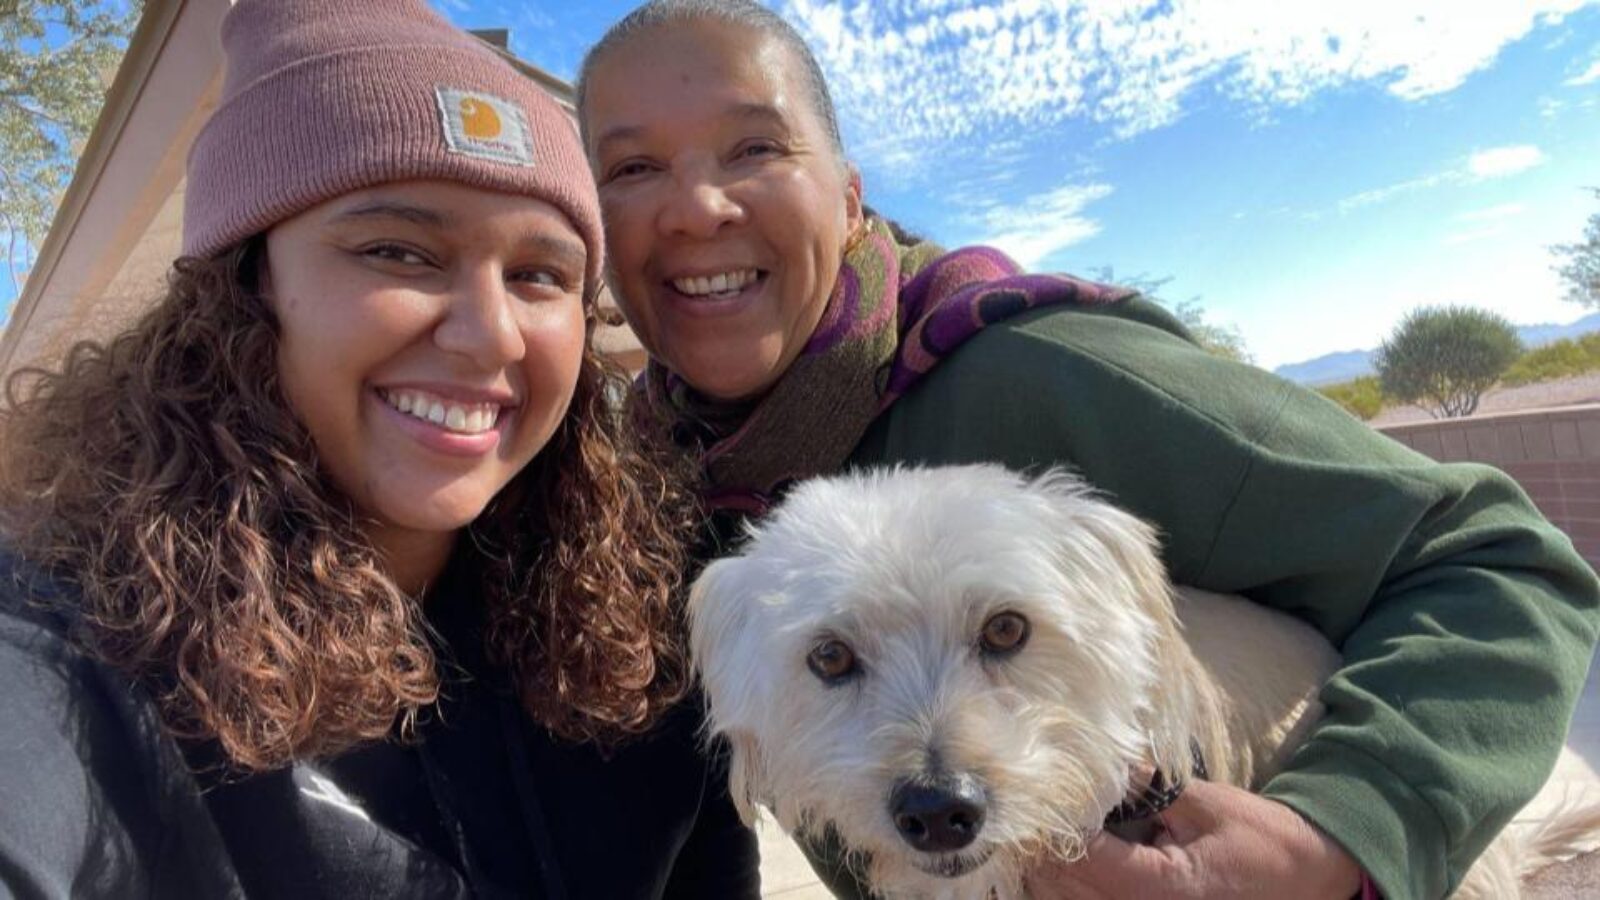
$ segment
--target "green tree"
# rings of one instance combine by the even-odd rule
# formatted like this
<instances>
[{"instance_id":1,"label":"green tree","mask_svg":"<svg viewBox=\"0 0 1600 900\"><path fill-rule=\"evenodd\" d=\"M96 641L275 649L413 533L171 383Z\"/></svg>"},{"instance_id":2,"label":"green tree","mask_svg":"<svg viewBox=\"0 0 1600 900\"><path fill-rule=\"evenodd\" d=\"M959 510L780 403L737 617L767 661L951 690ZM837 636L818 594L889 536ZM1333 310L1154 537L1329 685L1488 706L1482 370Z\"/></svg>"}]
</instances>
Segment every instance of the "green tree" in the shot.
<instances>
[{"instance_id":1,"label":"green tree","mask_svg":"<svg viewBox=\"0 0 1600 900\"><path fill-rule=\"evenodd\" d=\"M1504 317L1484 309L1456 306L1420 308L1408 314L1375 354L1374 362L1384 394L1405 403L1414 403L1427 409L1435 418L1467 416L1475 412L1482 394L1522 355L1522 345L1514 329Z\"/></svg>"},{"instance_id":2,"label":"green tree","mask_svg":"<svg viewBox=\"0 0 1600 900\"><path fill-rule=\"evenodd\" d=\"M1344 382L1316 387L1316 391L1338 403L1353 415L1364 421L1370 420L1383 410L1385 400L1378 377L1368 375Z\"/></svg>"},{"instance_id":3,"label":"green tree","mask_svg":"<svg viewBox=\"0 0 1600 900\"><path fill-rule=\"evenodd\" d=\"M1212 354L1240 362L1254 364L1254 358L1237 326L1207 321L1204 305L1198 296L1174 303L1160 296L1162 289L1174 279L1170 276L1153 277L1143 273L1129 277L1117 278L1111 265L1089 269L1090 277L1098 281L1133 288L1149 299L1169 308L1199 345Z\"/></svg>"},{"instance_id":4,"label":"green tree","mask_svg":"<svg viewBox=\"0 0 1600 900\"><path fill-rule=\"evenodd\" d=\"M71 177L77 153L91 130L104 99L106 78L120 59L139 12L140 0L0 0L0 246L16 290L49 226L60 196Z\"/></svg>"},{"instance_id":5,"label":"green tree","mask_svg":"<svg viewBox=\"0 0 1600 900\"><path fill-rule=\"evenodd\" d=\"M1591 307L1600 307L1600 211L1588 218L1582 241L1571 244L1556 245L1549 249L1562 261L1556 268L1567 289L1566 299ZM1593 188L1596 198L1600 200L1600 188Z\"/></svg>"}]
</instances>

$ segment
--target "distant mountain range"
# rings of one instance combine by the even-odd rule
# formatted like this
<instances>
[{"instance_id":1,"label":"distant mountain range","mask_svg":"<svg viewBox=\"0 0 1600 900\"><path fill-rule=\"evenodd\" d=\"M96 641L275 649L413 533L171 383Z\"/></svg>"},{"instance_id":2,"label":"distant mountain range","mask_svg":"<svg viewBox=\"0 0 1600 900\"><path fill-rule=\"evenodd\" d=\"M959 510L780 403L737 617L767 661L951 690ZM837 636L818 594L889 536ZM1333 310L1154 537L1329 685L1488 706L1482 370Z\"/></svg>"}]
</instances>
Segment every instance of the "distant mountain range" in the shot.
<instances>
[{"instance_id":1,"label":"distant mountain range","mask_svg":"<svg viewBox=\"0 0 1600 900\"><path fill-rule=\"evenodd\" d=\"M1309 386L1337 383L1374 373L1372 361L1375 350L1353 350L1328 354L1307 361L1282 365L1272 370L1279 376ZM1520 326L1515 329L1525 346L1530 349L1562 339L1571 338L1600 330L1600 311L1565 325L1543 324Z\"/></svg>"}]
</instances>

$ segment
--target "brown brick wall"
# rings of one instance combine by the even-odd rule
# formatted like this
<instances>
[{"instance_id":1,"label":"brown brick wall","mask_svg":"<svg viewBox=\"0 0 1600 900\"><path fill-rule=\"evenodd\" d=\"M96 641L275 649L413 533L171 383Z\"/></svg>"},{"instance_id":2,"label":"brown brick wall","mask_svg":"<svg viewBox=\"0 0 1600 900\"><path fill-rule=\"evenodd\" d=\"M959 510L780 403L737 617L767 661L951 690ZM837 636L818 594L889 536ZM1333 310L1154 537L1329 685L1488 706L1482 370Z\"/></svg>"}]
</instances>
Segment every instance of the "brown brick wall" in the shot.
<instances>
[{"instance_id":1,"label":"brown brick wall","mask_svg":"<svg viewBox=\"0 0 1600 900\"><path fill-rule=\"evenodd\" d=\"M1546 516L1569 535L1577 549L1590 564L1600 569L1600 404L1386 426L1378 430L1428 456L1443 461L1471 461L1495 465L1514 477Z\"/></svg>"}]
</instances>

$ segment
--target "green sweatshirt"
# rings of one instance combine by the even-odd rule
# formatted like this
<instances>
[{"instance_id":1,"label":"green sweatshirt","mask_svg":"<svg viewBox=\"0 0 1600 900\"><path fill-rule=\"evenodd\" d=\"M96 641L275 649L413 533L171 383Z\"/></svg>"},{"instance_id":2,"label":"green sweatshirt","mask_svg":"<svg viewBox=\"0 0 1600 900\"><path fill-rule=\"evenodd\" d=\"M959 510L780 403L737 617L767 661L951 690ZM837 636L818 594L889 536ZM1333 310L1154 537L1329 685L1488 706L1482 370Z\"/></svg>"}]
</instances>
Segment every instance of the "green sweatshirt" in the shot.
<instances>
[{"instance_id":1,"label":"green sweatshirt","mask_svg":"<svg viewBox=\"0 0 1600 900\"><path fill-rule=\"evenodd\" d=\"M853 453L852 464L999 462L1021 470L1066 465L1163 532L1166 561L1175 582L1241 595L1308 620L1341 649L1346 665L1322 690L1326 719L1265 793L1301 812L1350 850L1390 900L1441 897L1453 888L1485 845L1539 789L1554 765L1593 654L1600 618L1596 578L1563 534L1543 520L1514 482L1489 466L1438 464L1382 436L1318 395L1257 369L1220 360L1196 348L1161 307L1139 299L1109 310L1043 309L989 327L963 345L877 420Z\"/></svg>"}]
</instances>

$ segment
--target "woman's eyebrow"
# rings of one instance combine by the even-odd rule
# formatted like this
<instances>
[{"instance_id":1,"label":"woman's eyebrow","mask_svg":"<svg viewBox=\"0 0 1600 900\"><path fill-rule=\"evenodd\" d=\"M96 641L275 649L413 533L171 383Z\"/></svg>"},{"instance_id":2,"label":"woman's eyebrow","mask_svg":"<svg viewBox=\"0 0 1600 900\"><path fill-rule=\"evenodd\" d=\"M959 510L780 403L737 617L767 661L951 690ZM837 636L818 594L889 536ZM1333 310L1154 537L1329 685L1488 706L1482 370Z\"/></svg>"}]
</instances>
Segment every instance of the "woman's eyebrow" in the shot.
<instances>
[{"instance_id":1,"label":"woman's eyebrow","mask_svg":"<svg viewBox=\"0 0 1600 900\"><path fill-rule=\"evenodd\" d=\"M438 228L448 227L450 223L449 216L433 209L403 203L380 200L340 212L334 217L334 221L341 221L357 219L384 218L397 219L415 224Z\"/></svg>"},{"instance_id":2,"label":"woman's eyebrow","mask_svg":"<svg viewBox=\"0 0 1600 900\"><path fill-rule=\"evenodd\" d=\"M636 139L643 133L643 129L637 126L619 126L608 130L598 137L596 141L594 154L597 158L603 156L607 148L612 145Z\"/></svg>"},{"instance_id":3,"label":"woman's eyebrow","mask_svg":"<svg viewBox=\"0 0 1600 900\"><path fill-rule=\"evenodd\" d=\"M587 252L583 244L573 240L545 234L536 234L527 236L522 242L522 246L537 253L543 258L561 265L573 267L580 270L585 268L587 261Z\"/></svg>"},{"instance_id":4,"label":"woman's eyebrow","mask_svg":"<svg viewBox=\"0 0 1600 900\"><path fill-rule=\"evenodd\" d=\"M787 130L789 126L788 117L777 107L768 103L742 102L729 107L727 114L737 119L756 121L776 126Z\"/></svg>"},{"instance_id":5,"label":"woman's eyebrow","mask_svg":"<svg viewBox=\"0 0 1600 900\"><path fill-rule=\"evenodd\" d=\"M763 123L788 131L790 127L788 117L777 107L771 104L752 102L740 102L729 105L722 114L729 118ZM638 139L647 132L644 127L632 125L622 125L607 130L596 139L594 155L598 158L602 157L611 145Z\"/></svg>"}]
</instances>

